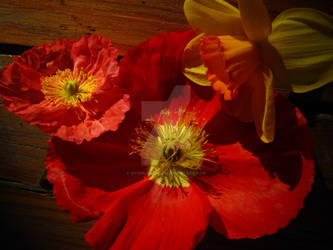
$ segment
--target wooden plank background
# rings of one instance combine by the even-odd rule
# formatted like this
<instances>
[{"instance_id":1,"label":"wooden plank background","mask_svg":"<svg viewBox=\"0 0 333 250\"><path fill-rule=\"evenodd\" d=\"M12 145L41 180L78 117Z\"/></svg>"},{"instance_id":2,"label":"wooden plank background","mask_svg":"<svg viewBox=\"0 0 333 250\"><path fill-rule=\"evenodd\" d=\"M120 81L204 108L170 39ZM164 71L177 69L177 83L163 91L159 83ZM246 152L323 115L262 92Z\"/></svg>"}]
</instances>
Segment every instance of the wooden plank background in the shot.
<instances>
[{"instance_id":1,"label":"wooden plank background","mask_svg":"<svg viewBox=\"0 0 333 250\"><path fill-rule=\"evenodd\" d=\"M48 135L9 112L0 106L0 220L4 233L1 234L1 249L89 249L83 238L85 232L92 226L94 222L74 224L68 214L59 209L51 192L39 185L38 181L43 171ZM183 14L183 0L123 0L93 1L85 0L13 1L0 0L0 43L31 46L49 42L64 38L77 38L86 34L100 34L110 39L119 48L122 55L131 47L161 32L172 31L189 28ZM317 162L316 180L312 190L305 202L305 207L291 224L274 235L255 240L226 240L211 229L197 249L319 249L332 248L333 200L332 196L333 186L333 120L332 111L328 108L333 102L333 89L332 84L322 89L303 95L291 95L290 100L300 107L310 122ZM293 7L311 7L333 14L333 2L322 0L265 0L272 18L283 10ZM0 55L0 69L11 62L11 55ZM231 3L235 5L236 0L230 0ZM7 54L6 49L2 53Z\"/></svg>"},{"instance_id":2,"label":"wooden plank background","mask_svg":"<svg viewBox=\"0 0 333 250\"><path fill-rule=\"evenodd\" d=\"M1 32L0 43L8 43L26 45L37 45L65 38L73 38L77 39L81 36L87 34L100 34L111 40L120 50L122 55L131 47L161 32L173 31L190 28L187 23L183 14L183 0L110 0L106 1L100 0L95 1L89 0L49 0L45 1L35 0L0 0L0 28ZM272 18L283 10L292 7L310 7L325 11L331 14L333 13L333 2L325 0L265 0L268 7ZM229 0L230 3L236 5L236 0Z\"/></svg>"}]
</instances>

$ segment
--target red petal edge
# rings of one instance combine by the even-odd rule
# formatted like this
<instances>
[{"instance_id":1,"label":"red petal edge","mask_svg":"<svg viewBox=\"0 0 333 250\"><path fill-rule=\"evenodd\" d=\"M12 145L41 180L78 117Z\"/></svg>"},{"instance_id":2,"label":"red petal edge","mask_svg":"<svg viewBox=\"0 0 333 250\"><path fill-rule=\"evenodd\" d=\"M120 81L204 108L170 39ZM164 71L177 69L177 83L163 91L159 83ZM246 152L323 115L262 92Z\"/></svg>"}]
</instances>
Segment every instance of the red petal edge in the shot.
<instances>
[{"instance_id":1,"label":"red petal edge","mask_svg":"<svg viewBox=\"0 0 333 250\"><path fill-rule=\"evenodd\" d=\"M117 199L113 201L105 215L101 217L90 231L86 235L86 241L96 249L190 249L199 243L204 235L207 225L207 217L211 211L207 198L194 183L188 188L183 189L175 188L164 188L146 179L141 182L120 191Z\"/></svg>"}]
</instances>

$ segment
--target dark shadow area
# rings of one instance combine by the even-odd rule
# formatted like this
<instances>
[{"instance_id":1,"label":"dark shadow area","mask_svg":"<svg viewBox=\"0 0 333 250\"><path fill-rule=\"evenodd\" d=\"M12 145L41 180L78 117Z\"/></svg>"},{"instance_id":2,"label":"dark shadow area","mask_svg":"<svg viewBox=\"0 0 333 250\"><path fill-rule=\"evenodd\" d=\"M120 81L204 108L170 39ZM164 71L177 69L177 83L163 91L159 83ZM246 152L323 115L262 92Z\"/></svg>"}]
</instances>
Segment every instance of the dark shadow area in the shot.
<instances>
[{"instance_id":1,"label":"dark shadow area","mask_svg":"<svg viewBox=\"0 0 333 250\"><path fill-rule=\"evenodd\" d=\"M0 54L13 55L19 55L23 53L25 51L31 48L32 48L32 46L28 46L13 44L8 44L0 43Z\"/></svg>"},{"instance_id":2,"label":"dark shadow area","mask_svg":"<svg viewBox=\"0 0 333 250\"><path fill-rule=\"evenodd\" d=\"M289 101L291 102L300 109L306 118L308 122L310 127L316 123L316 116L319 114L328 114L333 115L333 109L331 108L333 104L333 100L331 97L333 96L332 92L333 88L333 83L329 84L318 89L305 93L290 93L289 97Z\"/></svg>"}]
</instances>

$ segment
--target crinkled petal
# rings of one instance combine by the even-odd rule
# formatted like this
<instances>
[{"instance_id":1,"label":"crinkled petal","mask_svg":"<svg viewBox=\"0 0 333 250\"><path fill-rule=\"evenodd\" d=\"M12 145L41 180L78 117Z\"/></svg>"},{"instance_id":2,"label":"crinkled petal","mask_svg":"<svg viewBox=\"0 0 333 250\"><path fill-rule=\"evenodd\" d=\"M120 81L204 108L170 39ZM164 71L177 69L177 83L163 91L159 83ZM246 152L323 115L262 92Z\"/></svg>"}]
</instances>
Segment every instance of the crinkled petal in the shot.
<instances>
[{"instance_id":1,"label":"crinkled petal","mask_svg":"<svg viewBox=\"0 0 333 250\"><path fill-rule=\"evenodd\" d=\"M199 33L203 32L209 35L223 35L227 34L232 35L243 35L244 33L242 25L240 18L240 14L237 8L222 0L186 0L184 4L184 12L187 19L192 28Z\"/></svg>"},{"instance_id":2,"label":"crinkled petal","mask_svg":"<svg viewBox=\"0 0 333 250\"><path fill-rule=\"evenodd\" d=\"M284 79L294 92L301 93L313 90L333 81L333 17L314 9L291 9L281 13L273 22L273 31L269 38L270 43L273 45L280 55L285 67L286 75Z\"/></svg>"},{"instance_id":3,"label":"crinkled petal","mask_svg":"<svg viewBox=\"0 0 333 250\"><path fill-rule=\"evenodd\" d=\"M159 184L155 184L146 193L134 196L129 193L125 197L121 197L111 204L108 211L105 214L86 235L86 240L96 249L189 249L193 248L203 238L207 225L207 217L211 211L207 198L198 187L194 183L187 188L162 188Z\"/></svg>"},{"instance_id":4,"label":"crinkled petal","mask_svg":"<svg viewBox=\"0 0 333 250\"><path fill-rule=\"evenodd\" d=\"M126 112L130 110L130 100L128 95L124 94L122 98L112 96L112 91L99 96L100 101L91 105L88 103L83 104L78 108L67 109L63 107L55 107L50 105L49 101L45 100L37 104L33 104L18 112L16 112L17 115L26 120L32 125L36 125L45 132L51 135L56 136L64 140L71 141L78 143L82 143L84 140L89 141L107 131L116 131L120 123L124 120ZM112 99L115 103L111 103ZM104 114L100 112L104 110Z\"/></svg>"},{"instance_id":5,"label":"crinkled petal","mask_svg":"<svg viewBox=\"0 0 333 250\"><path fill-rule=\"evenodd\" d=\"M57 70L64 70L68 68L73 69L73 62L71 58L70 54L73 44L77 41L70 39L64 39L48 44L44 44L33 48L26 51L19 57L15 57L13 63L16 63L23 67L26 67L27 70L34 70L38 72L44 76L47 76L55 74ZM40 88L39 83L35 88ZM20 84L24 83L20 80Z\"/></svg>"},{"instance_id":6,"label":"crinkled petal","mask_svg":"<svg viewBox=\"0 0 333 250\"><path fill-rule=\"evenodd\" d=\"M277 121L276 138L273 143L265 144L258 139L254 127L249 124L242 123L220 112L206 127L206 131L211 134L216 130L220 130L221 136L207 138L217 145L218 156L221 167L220 173L207 177L201 177L210 188L205 188L215 212L215 217L209 222L216 230L230 238L255 238L274 233L279 229L287 226L291 219L295 218L298 212L303 206L304 199L310 190L313 182L314 172L314 163L311 148L310 132L306 122L299 110L295 108L284 98L278 95L276 99L277 113Z\"/></svg>"},{"instance_id":7,"label":"crinkled petal","mask_svg":"<svg viewBox=\"0 0 333 250\"><path fill-rule=\"evenodd\" d=\"M194 31L180 31L178 32L160 34L150 39L131 49L120 61L120 86L128 90L131 97L136 104L134 108L141 109L141 101L167 100L176 85L183 85L186 83L186 79L182 73L181 57L185 46L194 36Z\"/></svg>"},{"instance_id":8,"label":"crinkled petal","mask_svg":"<svg viewBox=\"0 0 333 250\"><path fill-rule=\"evenodd\" d=\"M117 60L118 54L118 49L114 47L110 41L101 36L85 36L81 38L78 42L74 43L71 52L71 56L74 63L74 68L81 69L85 72L89 72L99 79L100 83L96 91L107 88L115 84L119 73L119 68Z\"/></svg>"},{"instance_id":9,"label":"crinkled petal","mask_svg":"<svg viewBox=\"0 0 333 250\"><path fill-rule=\"evenodd\" d=\"M128 129L132 130L132 120L128 120L116 133L110 132L100 137L89 142L85 142L79 145L71 142L67 142L56 138L51 139L46 162L46 167L48 171L48 179L53 185L53 189L58 205L64 209L69 211L73 220L78 221L97 218L103 213L112 197L111 192L127 186L141 179L146 175L146 168L142 167L141 160L138 156L129 156L130 150L129 146Z\"/></svg>"},{"instance_id":10,"label":"crinkled petal","mask_svg":"<svg viewBox=\"0 0 333 250\"><path fill-rule=\"evenodd\" d=\"M254 43L264 41L272 31L272 27L269 15L267 10L264 4L263 0L250 0L252 1L244 0L238 0L239 5L239 9L244 30L249 40Z\"/></svg>"},{"instance_id":11,"label":"crinkled petal","mask_svg":"<svg viewBox=\"0 0 333 250\"><path fill-rule=\"evenodd\" d=\"M118 129L119 125L125 118L125 114L130 108L130 100L128 95L124 94L122 98L118 100L107 109L106 108L105 112L98 118L89 115L91 110L86 109L84 103L81 107L81 110L84 110L87 114L85 119L79 123L71 126L62 125L54 134L56 136L60 138L82 144L83 140L89 141L99 136L103 133L107 131L115 131ZM110 95L106 94L101 97L106 100Z\"/></svg>"}]
</instances>

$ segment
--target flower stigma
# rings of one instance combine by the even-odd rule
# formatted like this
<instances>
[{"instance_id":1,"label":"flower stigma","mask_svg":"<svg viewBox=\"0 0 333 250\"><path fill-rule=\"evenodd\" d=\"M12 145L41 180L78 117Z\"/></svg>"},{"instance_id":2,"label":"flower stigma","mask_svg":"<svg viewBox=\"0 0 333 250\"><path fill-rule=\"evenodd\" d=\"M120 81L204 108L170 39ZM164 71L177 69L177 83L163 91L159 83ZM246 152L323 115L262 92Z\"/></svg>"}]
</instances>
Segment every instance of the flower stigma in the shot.
<instances>
[{"instance_id":1,"label":"flower stigma","mask_svg":"<svg viewBox=\"0 0 333 250\"><path fill-rule=\"evenodd\" d=\"M211 149L207 144L207 134L204 130L202 125L196 119L195 113L191 112L186 112L183 108L176 111L163 110L156 119L148 119L135 130L136 137L132 142L132 154L137 153L144 159L149 160L149 168L148 173L149 179L154 181L164 187L188 187L190 184L189 180L199 174L203 161L213 161L207 157Z\"/></svg>"},{"instance_id":2,"label":"flower stigma","mask_svg":"<svg viewBox=\"0 0 333 250\"><path fill-rule=\"evenodd\" d=\"M89 73L87 74L82 70L77 70L71 71L70 69L58 70L53 76L45 77L41 84L42 88L42 92L44 93L46 99L48 99L53 105L58 106L64 105L67 108L77 107L80 103L88 101L92 98L94 91L98 84L98 79Z\"/></svg>"}]
</instances>

